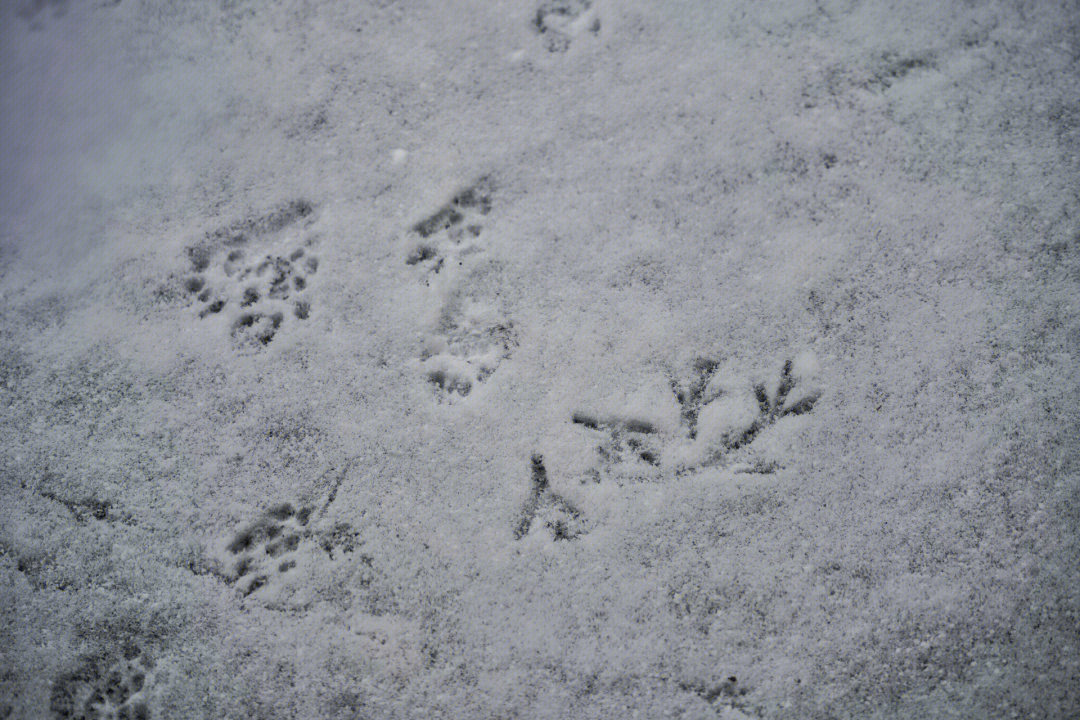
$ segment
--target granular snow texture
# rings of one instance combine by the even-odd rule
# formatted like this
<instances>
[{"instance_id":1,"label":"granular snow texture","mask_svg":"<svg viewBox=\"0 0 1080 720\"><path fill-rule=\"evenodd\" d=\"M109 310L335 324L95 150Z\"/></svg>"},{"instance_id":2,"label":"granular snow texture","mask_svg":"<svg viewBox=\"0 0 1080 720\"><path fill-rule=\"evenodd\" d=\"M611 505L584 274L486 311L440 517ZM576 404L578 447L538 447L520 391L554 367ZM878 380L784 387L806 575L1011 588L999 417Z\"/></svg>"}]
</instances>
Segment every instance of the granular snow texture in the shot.
<instances>
[{"instance_id":1,"label":"granular snow texture","mask_svg":"<svg viewBox=\"0 0 1080 720\"><path fill-rule=\"evenodd\" d=\"M379 0L345 3L304 0L13 0L0 11L0 720L19 718L725 718L1066 718L1080 715L1080 8L1076 0L667 0Z\"/></svg>"}]
</instances>

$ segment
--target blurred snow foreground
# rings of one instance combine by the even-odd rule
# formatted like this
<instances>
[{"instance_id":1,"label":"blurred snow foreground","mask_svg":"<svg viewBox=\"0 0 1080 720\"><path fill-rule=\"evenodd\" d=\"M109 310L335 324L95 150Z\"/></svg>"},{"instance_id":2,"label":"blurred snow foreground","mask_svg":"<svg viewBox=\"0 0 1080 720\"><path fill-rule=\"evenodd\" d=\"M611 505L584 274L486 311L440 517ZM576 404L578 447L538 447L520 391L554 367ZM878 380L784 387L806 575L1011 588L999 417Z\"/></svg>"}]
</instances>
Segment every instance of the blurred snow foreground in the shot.
<instances>
[{"instance_id":1,"label":"blurred snow foreground","mask_svg":"<svg viewBox=\"0 0 1080 720\"><path fill-rule=\"evenodd\" d=\"M3 4L0 203L0 718L1062 718L1080 715L1080 176L1080 8L1074 0L957 2L549 0L337 3L16 0Z\"/></svg>"}]
</instances>

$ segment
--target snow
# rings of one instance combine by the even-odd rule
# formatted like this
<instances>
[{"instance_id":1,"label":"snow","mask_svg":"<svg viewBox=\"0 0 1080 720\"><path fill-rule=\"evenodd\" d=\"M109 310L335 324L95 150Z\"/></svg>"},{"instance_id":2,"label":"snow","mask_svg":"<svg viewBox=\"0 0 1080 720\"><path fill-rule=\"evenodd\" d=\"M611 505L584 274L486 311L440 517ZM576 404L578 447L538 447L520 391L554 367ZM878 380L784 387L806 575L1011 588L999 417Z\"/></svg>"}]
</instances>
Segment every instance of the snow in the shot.
<instances>
[{"instance_id":1,"label":"snow","mask_svg":"<svg viewBox=\"0 0 1080 720\"><path fill-rule=\"evenodd\" d=\"M542 0L353 3L15 0L0 11L0 716L205 718L590 717L1072 717L1080 706L1078 455L1080 431L1080 209L1076 192L1080 153L1080 10L1073 1L957 3Z\"/></svg>"}]
</instances>

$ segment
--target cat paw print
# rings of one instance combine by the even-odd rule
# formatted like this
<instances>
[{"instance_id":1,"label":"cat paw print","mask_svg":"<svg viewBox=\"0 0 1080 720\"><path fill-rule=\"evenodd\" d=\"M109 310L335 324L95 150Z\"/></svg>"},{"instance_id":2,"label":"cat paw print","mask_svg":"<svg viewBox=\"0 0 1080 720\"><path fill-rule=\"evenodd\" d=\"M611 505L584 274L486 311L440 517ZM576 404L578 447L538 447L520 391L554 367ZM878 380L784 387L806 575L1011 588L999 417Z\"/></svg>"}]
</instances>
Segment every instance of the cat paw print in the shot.
<instances>
[{"instance_id":1,"label":"cat paw print","mask_svg":"<svg viewBox=\"0 0 1080 720\"><path fill-rule=\"evenodd\" d=\"M425 283L430 283L430 276L440 273L451 263L463 264L466 257L482 251L481 237L484 229L484 217L491 212L493 186L490 178L484 177L458 193L447 203L431 214L415 224L411 229L412 236L406 256L405 264L418 268Z\"/></svg>"},{"instance_id":2,"label":"cat paw print","mask_svg":"<svg viewBox=\"0 0 1080 720\"><path fill-rule=\"evenodd\" d=\"M263 215L250 218L209 234L204 242L187 249L190 272L183 282L184 288L194 300L199 319L227 316L230 336L239 347L259 348L270 343L286 321L305 321L311 314L309 286L319 268L319 258L313 251L315 241L312 236L300 241L282 231L306 220L314 210L307 201L294 201Z\"/></svg>"},{"instance_id":3,"label":"cat paw print","mask_svg":"<svg viewBox=\"0 0 1080 720\"><path fill-rule=\"evenodd\" d=\"M582 479L583 483L591 481L598 483L604 480L614 480L619 486L628 482L658 479L660 472L661 457L660 440L657 428L647 420L631 417L606 417L579 411L572 414L572 422L598 435L597 454L597 465Z\"/></svg>"},{"instance_id":4,"label":"cat paw print","mask_svg":"<svg viewBox=\"0 0 1080 720\"><path fill-rule=\"evenodd\" d=\"M231 571L223 574L242 598L253 596L275 608L291 598L305 583L310 584L311 569L320 564L338 562L356 553L363 566L371 567L371 557L357 552L363 544L358 531L342 521L325 527L311 527L313 509L307 506L296 509L291 503L283 503L267 509L259 518L236 533L225 549L232 561ZM359 579L361 585L365 584L363 574Z\"/></svg>"},{"instance_id":5,"label":"cat paw print","mask_svg":"<svg viewBox=\"0 0 1080 720\"><path fill-rule=\"evenodd\" d=\"M531 460L532 470L532 485L531 492L523 508L514 533L515 539L520 540L536 530L533 528L541 528L555 541L576 539L587 532L581 512L571 503L560 495L551 490L542 456L534 453Z\"/></svg>"},{"instance_id":6,"label":"cat paw print","mask_svg":"<svg viewBox=\"0 0 1080 720\"><path fill-rule=\"evenodd\" d=\"M54 679L50 707L53 717L75 720L148 720L151 716L151 691L154 681L155 662L151 655L133 643L124 648L119 658L109 659L85 658L77 669Z\"/></svg>"},{"instance_id":7,"label":"cat paw print","mask_svg":"<svg viewBox=\"0 0 1080 720\"><path fill-rule=\"evenodd\" d=\"M532 21L532 29L542 39L545 49L551 53L564 53L568 51L574 39L583 34L599 35L601 22L591 0L545 0L537 8Z\"/></svg>"}]
</instances>

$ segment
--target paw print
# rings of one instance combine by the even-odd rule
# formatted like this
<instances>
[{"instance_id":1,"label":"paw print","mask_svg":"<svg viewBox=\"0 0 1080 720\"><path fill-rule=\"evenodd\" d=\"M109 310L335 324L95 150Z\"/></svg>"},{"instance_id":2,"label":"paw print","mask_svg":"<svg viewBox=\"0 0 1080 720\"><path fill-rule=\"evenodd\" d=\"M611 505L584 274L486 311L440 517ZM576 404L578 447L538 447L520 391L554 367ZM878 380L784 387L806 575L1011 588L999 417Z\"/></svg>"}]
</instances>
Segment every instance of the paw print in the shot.
<instances>
[{"instance_id":1,"label":"paw print","mask_svg":"<svg viewBox=\"0 0 1080 720\"><path fill-rule=\"evenodd\" d=\"M517 344L513 323L489 311L467 312L452 307L436 331L428 336L420 358L422 367L428 380L444 400L456 396L466 397L474 388L492 375L502 361L509 358Z\"/></svg>"},{"instance_id":2,"label":"paw print","mask_svg":"<svg viewBox=\"0 0 1080 720\"><path fill-rule=\"evenodd\" d=\"M599 17L593 8L591 0L546 0L538 6L532 21L532 27L535 33L541 37L548 52L555 53L564 53L568 51L573 40L585 31L597 36L601 28Z\"/></svg>"},{"instance_id":3,"label":"paw print","mask_svg":"<svg viewBox=\"0 0 1080 720\"><path fill-rule=\"evenodd\" d=\"M270 601L280 596L286 587L305 582L313 564L338 561L355 553L364 544L358 533L348 523L340 522L324 528L311 528L313 509L307 505L297 510L291 503L283 503L269 508L255 521L239 531L225 548L232 560L232 570L224 575L243 599L252 596ZM370 568L372 557L360 554L361 564ZM359 584L370 582L370 578L362 575ZM325 560L320 559L324 552Z\"/></svg>"},{"instance_id":4,"label":"paw print","mask_svg":"<svg viewBox=\"0 0 1080 720\"><path fill-rule=\"evenodd\" d=\"M568 501L550 489L545 466L541 455L535 454L531 458L532 468L532 491L522 510L521 517L515 530L515 539L520 540L529 534L534 525L543 527L555 541L576 539L587 531L580 512Z\"/></svg>"},{"instance_id":5,"label":"paw print","mask_svg":"<svg viewBox=\"0 0 1080 720\"><path fill-rule=\"evenodd\" d=\"M275 575L287 573L296 566L295 554L302 540L309 539L310 533L306 530L313 509L305 506L297 512L290 503L283 503L267 510L260 518L237 533L225 549L236 558L233 568L234 584L241 596L248 596L268 584Z\"/></svg>"},{"instance_id":6,"label":"paw print","mask_svg":"<svg viewBox=\"0 0 1080 720\"><path fill-rule=\"evenodd\" d=\"M189 247L187 253L191 268L183 283L184 289L195 301L200 320L229 313L230 336L238 347L258 348L269 344L289 317L302 322L310 317L309 286L320 265L318 256L313 253L314 237L300 242L276 237L282 230L309 217L314 209L306 201L295 201L264 215L253 217L209 234L205 242Z\"/></svg>"},{"instance_id":7,"label":"paw print","mask_svg":"<svg viewBox=\"0 0 1080 720\"><path fill-rule=\"evenodd\" d=\"M726 707L732 717L750 717L741 711L748 710L743 699L749 693L749 688L739 684L736 676L732 675L715 684L708 684L697 682L679 682L680 689L693 693L711 706ZM740 711L736 714L731 712L731 710Z\"/></svg>"},{"instance_id":8,"label":"paw print","mask_svg":"<svg viewBox=\"0 0 1080 720\"><path fill-rule=\"evenodd\" d=\"M414 225L411 229L414 236L405 260L406 264L420 269L427 284L431 275L438 274L451 262L462 263L464 257L484 250L480 239L484 229L483 218L491 212L493 187L490 178L485 177L455 195L447 204Z\"/></svg>"},{"instance_id":9,"label":"paw print","mask_svg":"<svg viewBox=\"0 0 1080 720\"><path fill-rule=\"evenodd\" d=\"M492 210L493 182L485 177L458 193L445 205L410 229L411 244L405 260L406 265L418 268L425 286L430 287L438 275L440 287L429 291L432 301L440 303L437 322L424 333L418 358L418 365L440 401L448 402L467 396L494 373L501 362L509 358L517 344L513 322L500 313L494 306L496 298L474 297L476 273L483 272L473 262L462 268L485 255L484 219Z\"/></svg>"},{"instance_id":10,"label":"paw print","mask_svg":"<svg viewBox=\"0 0 1080 720\"><path fill-rule=\"evenodd\" d=\"M50 709L55 717L91 720L147 720L151 717L150 690L153 684L155 663L151 655L132 643L125 647L120 657L113 661L85 658L77 670L59 677L54 681Z\"/></svg>"}]
</instances>

